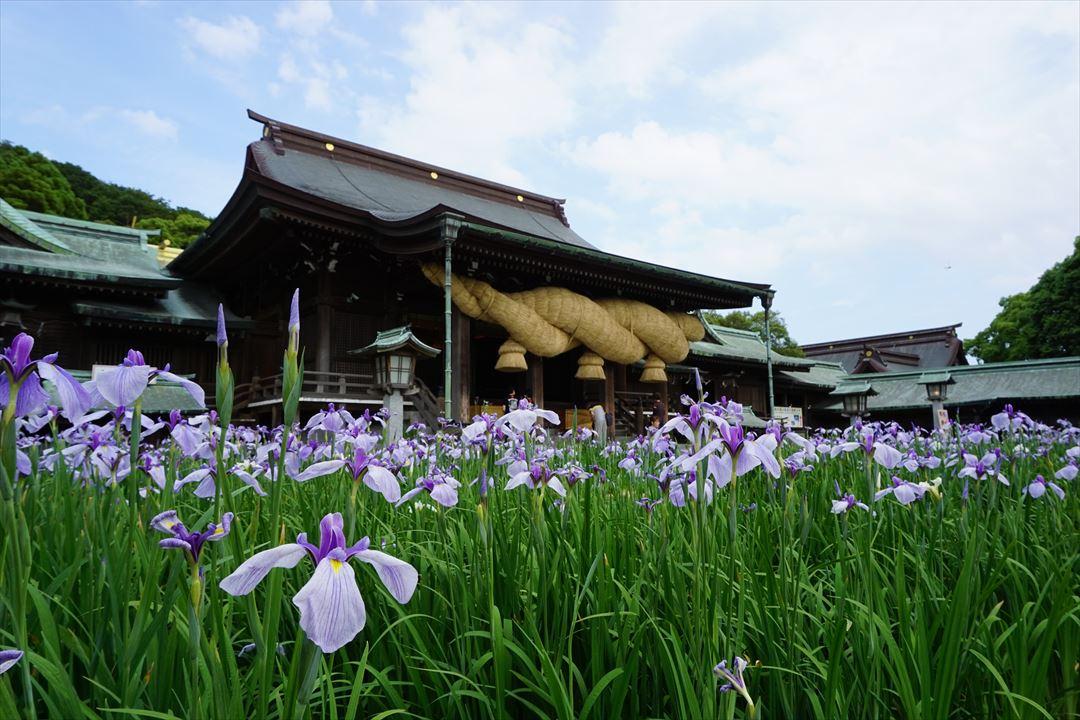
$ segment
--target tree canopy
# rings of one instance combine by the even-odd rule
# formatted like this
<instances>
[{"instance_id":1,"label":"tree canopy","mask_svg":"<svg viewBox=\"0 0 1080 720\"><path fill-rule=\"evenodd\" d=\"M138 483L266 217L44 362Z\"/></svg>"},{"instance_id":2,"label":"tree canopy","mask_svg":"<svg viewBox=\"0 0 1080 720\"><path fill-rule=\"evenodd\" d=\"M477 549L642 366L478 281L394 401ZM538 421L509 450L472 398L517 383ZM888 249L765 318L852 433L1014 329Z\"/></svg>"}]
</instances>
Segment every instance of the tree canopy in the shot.
<instances>
[{"instance_id":1,"label":"tree canopy","mask_svg":"<svg viewBox=\"0 0 1080 720\"><path fill-rule=\"evenodd\" d=\"M969 340L965 340L965 350L985 362L994 362L1080 355L1080 235L1074 241L1074 249L1070 255L1047 270L1029 290L1002 298L999 302L1001 309L988 327Z\"/></svg>"},{"instance_id":2,"label":"tree canopy","mask_svg":"<svg viewBox=\"0 0 1080 720\"><path fill-rule=\"evenodd\" d=\"M724 313L709 311L704 313L706 320L710 323L727 327L752 331L758 334L764 343L766 341L765 322L765 314L763 310L754 312L741 310ZM772 349L780 354L796 357L805 357L804 353L799 345L791 336L785 321L777 312L772 311L769 318L769 327L772 337Z\"/></svg>"},{"instance_id":3,"label":"tree canopy","mask_svg":"<svg viewBox=\"0 0 1080 720\"><path fill-rule=\"evenodd\" d=\"M48 158L41 154L6 141L0 141L0 197L18 209L54 214L79 219L87 219L85 202L78 197L66 178Z\"/></svg>"},{"instance_id":4,"label":"tree canopy","mask_svg":"<svg viewBox=\"0 0 1080 720\"><path fill-rule=\"evenodd\" d=\"M104 181L81 167L72 163L51 161L43 155L5 141L0 144L0 196L17 208L110 224L162 230L162 238L175 247L186 247L210 224L210 218L193 209L173 206L165 200L142 190Z\"/></svg>"}]
</instances>

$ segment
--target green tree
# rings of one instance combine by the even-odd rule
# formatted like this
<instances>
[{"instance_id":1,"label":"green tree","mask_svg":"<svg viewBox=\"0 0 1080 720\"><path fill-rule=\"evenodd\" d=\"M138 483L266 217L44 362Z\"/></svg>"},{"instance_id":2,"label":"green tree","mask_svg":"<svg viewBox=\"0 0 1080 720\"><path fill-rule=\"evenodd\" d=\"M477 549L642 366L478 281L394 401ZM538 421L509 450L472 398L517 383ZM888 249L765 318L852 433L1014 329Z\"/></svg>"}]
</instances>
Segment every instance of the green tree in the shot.
<instances>
[{"instance_id":1,"label":"green tree","mask_svg":"<svg viewBox=\"0 0 1080 720\"><path fill-rule=\"evenodd\" d=\"M0 197L16 208L82 219L87 219L86 206L73 190L68 181L48 158L40 153L31 151L25 147L0 140Z\"/></svg>"},{"instance_id":2,"label":"green tree","mask_svg":"<svg viewBox=\"0 0 1080 720\"><path fill-rule=\"evenodd\" d=\"M143 219L156 218L175 220L183 213L209 221L204 215L188 208L174 208L166 201L141 190L103 181L79 166L71 163L57 163L57 168L67 179L77 196L85 200L87 215L95 221L128 226Z\"/></svg>"},{"instance_id":3,"label":"green tree","mask_svg":"<svg viewBox=\"0 0 1080 720\"><path fill-rule=\"evenodd\" d=\"M985 362L992 362L1080 355L1080 235L1075 239L1073 253L1046 271L1028 291L1002 298L999 302L1001 310L987 328L965 343L966 350Z\"/></svg>"},{"instance_id":4,"label":"green tree","mask_svg":"<svg viewBox=\"0 0 1080 720\"><path fill-rule=\"evenodd\" d=\"M766 339L765 324L765 314L763 310L755 312L739 310L726 313L721 313L714 311L706 311L704 315L707 321L713 324L739 329L752 331L758 334L764 343ZM785 321L777 312L771 312L769 318L769 327L772 337L772 349L780 354L796 357L805 357L804 353L799 345L791 336Z\"/></svg>"},{"instance_id":5,"label":"green tree","mask_svg":"<svg viewBox=\"0 0 1080 720\"><path fill-rule=\"evenodd\" d=\"M153 217L138 221L136 226L140 228L161 230L161 238L168 241L172 247L184 248L191 244L208 226L210 222L206 217L193 211L182 211L177 213L175 218L170 218Z\"/></svg>"}]
</instances>

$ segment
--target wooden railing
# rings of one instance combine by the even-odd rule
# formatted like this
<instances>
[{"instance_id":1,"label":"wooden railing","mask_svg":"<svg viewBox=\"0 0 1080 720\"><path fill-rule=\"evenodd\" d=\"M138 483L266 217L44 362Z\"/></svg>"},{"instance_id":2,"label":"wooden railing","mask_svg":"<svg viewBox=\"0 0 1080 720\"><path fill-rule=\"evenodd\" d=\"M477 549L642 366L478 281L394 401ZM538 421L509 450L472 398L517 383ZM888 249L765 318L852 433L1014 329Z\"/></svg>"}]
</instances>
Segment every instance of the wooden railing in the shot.
<instances>
[{"instance_id":1,"label":"wooden railing","mask_svg":"<svg viewBox=\"0 0 1080 720\"><path fill-rule=\"evenodd\" d=\"M341 403L364 401L381 405L384 395L383 390L374 384L373 374L321 372L305 370L300 395L301 402L320 403L336 402ZM250 382L235 386L234 406L237 410L254 409L280 404L283 392L283 376L279 374L264 378L256 377ZM441 409L438 399L420 378L415 378L415 389L405 395L405 403L416 410L423 422L431 428L436 428Z\"/></svg>"},{"instance_id":2,"label":"wooden railing","mask_svg":"<svg viewBox=\"0 0 1080 720\"><path fill-rule=\"evenodd\" d=\"M437 398L420 378L416 377L414 381L416 391L406 396L406 400L411 401L422 420L432 431L438 427L437 423L442 411Z\"/></svg>"},{"instance_id":3,"label":"wooden railing","mask_svg":"<svg viewBox=\"0 0 1080 720\"><path fill-rule=\"evenodd\" d=\"M647 426L653 403L653 393L625 391L616 391L614 421L616 435L625 436L632 436L642 434Z\"/></svg>"},{"instance_id":4,"label":"wooden railing","mask_svg":"<svg viewBox=\"0 0 1080 720\"><path fill-rule=\"evenodd\" d=\"M375 385L371 374L322 372L305 370L300 395L303 402L332 402L338 400L369 400L380 401L383 395ZM236 385L234 405L238 409L257 407L280 403L283 391L283 376L279 374L263 378L256 377L249 383Z\"/></svg>"}]
</instances>

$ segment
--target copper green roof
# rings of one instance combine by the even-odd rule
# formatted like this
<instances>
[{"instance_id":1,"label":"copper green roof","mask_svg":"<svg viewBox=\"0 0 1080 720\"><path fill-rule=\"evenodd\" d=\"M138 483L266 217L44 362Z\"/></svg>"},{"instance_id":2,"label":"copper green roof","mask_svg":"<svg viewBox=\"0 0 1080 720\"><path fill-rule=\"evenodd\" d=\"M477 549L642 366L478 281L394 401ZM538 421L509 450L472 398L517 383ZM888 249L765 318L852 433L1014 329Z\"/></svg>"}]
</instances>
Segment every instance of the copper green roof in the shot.
<instances>
[{"instance_id":1,"label":"copper green roof","mask_svg":"<svg viewBox=\"0 0 1080 720\"><path fill-rule=\"evenodd\" d=\"M950 372L945 370L937 370L935 371L925 372L921 374L918 380L919 384L925 385L930 384L954 384L955 380L951 376Z\"/></svg>"},{"instance_id":2,"label":"copper green roof","mask_svg":"<svg viewBox=\"0 0 1080 720\"><path fill-rule=\"evenodd\" d=\"M804 370L795 372L787 370L781 370L776 374L777 378L788 380L797 384L823 389L831 389L837 386L847 375L839 363L817 361L807 358L796 358L803 363Z\"/></svg>"},{"instance_id":3,"label":"copper green roof","mask_svg":"<svg viewBox=\"0 0 1080 720\"><path fill-rule=\"evenodd\" d=\"M1080 399L1080 357L1059 358L949 367L947 372L954 384L950 385L945 407L982 404L1002 404L1009 401ZM877 394L868 399L868 411L929 408L924 381L926 374L922 370L854 376L839 385L834 395L861 383L871 386ZM841 402L839 398L821 403L819 409L840 411Z\"/></svg>"},{"instance_id":4,"label":"copper green roof","mask_svg":"<svg viewBox=\"0 0 1080 720\"><path fill-rule=\"evenodd\" d=\"M861 395L874 396L879 394L872 386L870 382L863 380L846 380L838 385L829 395L832 396L842 397L854 395Z\"/></svg>"},{"instance_id":5,"label":"copper green roof","mask_svg":"<svg viewBox=\"0 0 1080 720\"><path fill-rule=\"evenodd\" d=\"M702 321L706 331L706 340L689 343L691 355L701 358L719 359L765 365L767 361L767 348L758 334L754 331L725 327ZM772 351L772 364L775 369L788 369L797 371L810 365L801 359L783 355Z\"/></svg>"},{"instance_id":6,"label":"copper green roof","mask_svg":"<svg viewBox=\"0 0 1080 720\"><path fill-rule=\"evenodd\" d=\"M156 258L156 248L148 244L148 238L157 236L160 231L136 229L78 220L17 209L4 202L0 207L0 225L23 245L0 244L0 272L96 283L134 285L152 289L164 289L178 286L181 280L161 271Z\"/></svg>"},{"instance_id":7,"label":"copper green roof","mask_svg":"<svg viewBox=\"0 0 1080 720\"><path fill-rule=\"evenodd\" d=\"M0 225L6 228L18 237L30 245L45 251L66 254L71 254L71 249L58 238L42 227L33 222L24 212L19 210L0 198Z\"/></svg>"},{"instance_id":8,"label":"copper green roof","mask_svg":"<svg viewBox=\"0 0 1080 720\"><path fill-rule=\"evenodd\" d=\"M409 347L418 353L432 357L438 354L439 350L426 344L413 334L409 325L404 326L378 332L374 341L365 347L348 351L348 354L363 355L377 353L388 353L404 347Z\"/></svg>"},{"instance_id":9,"label":"copper green roof","mask_svg":"<svg viewBox=\"0 0 1080 720\"><path fill-rule=\"evenodd\" d=\"M186 281L183 285L166 293L163 297L139 304L90 300L72 303L72 309L75 314L93 318L159 325L202 327L212 330L216 328L218 299L211 289L194 282ZM226 308L225 313L226 325L231 330L245 330L255 326L252 320L238 317Z\"/></svg>"}]
</instances>

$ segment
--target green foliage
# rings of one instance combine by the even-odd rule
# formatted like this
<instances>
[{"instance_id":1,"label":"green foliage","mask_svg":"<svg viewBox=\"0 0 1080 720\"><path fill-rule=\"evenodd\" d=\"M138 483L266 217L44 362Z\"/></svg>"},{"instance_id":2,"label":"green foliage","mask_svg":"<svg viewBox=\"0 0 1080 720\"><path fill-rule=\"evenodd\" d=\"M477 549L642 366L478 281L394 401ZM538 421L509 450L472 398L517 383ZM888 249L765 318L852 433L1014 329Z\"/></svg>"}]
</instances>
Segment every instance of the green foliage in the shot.
<instances>
[{"instance_id":1,"label":"green foliage","mask_svg":"<svg viewBox=\"0 0 1080 720\"><path fill-rule=\"evenodd\" d=\"M203 215L192 212L179 212L174 219L153 217L137 221L137 228L162 230L162 240L168 240L171 246L179 248L187 247L209 226L210 220Z\"/></svg>"},{"instance_id":2,"label":"green foliage","mask_svg":"<svg viewBox=\"0 0 1080 720\"><path fill-rule=\"evenodd\" d=\"M945 474L940 501L929 495L907 508L887 497L874 510L832 515L835 485L866 500L867 472L861 452L829 459L791 484L776 484L757 469L725 487L710 506L640 508L634 501L646 491L641 477L658 472L662 458L643 451L640 474L623 470L595 444L567 445L573 463L604 468L607 481L577 483L561 507L527 487L505 492L506 469L472 452L451 459L433 442L429 458L401 469L407 487L427 472L428 462L455 469L463 483L457 508L392 506L344 471L304 483L271 483L281 495L281 525L270 520L267 504L230 473L221 474L223 508L236 513L229 539L204 545L201 617L188 609L192 570L179 550L161 550L147 520L172 507L193 530L219 517L188 488L136 497L134 512L123 511L125 484L151 485L136 475L108 485L76 480L62 462L48 469L39 460L50 444L26 447L35 468L17 499L0 508L33 529L25 582L11 573L0 575L0 647L9 647L17 610L27 625L27 657L0 680L0 709L21 703L25 684L32 684L38 717L129 718L534 718L748 718L743 701L718 692L712 666L738 652L751 660L746 682L761 718L1076 718L1080 574L1080 505L1070 485L1065 499L1021 500L1020 487L1038 472L1049 478L1064 461L1065 443L1055 444L1047 455L1015 451L1030 438L1002 439L1011 486L972 480L968 500L954 471L920 471L912 480ZM309 706L290 714L303 679L302 645L292 598L314 571L307 559L294 569L276 569L249 597L229 598L217 586L244 558L306 531L312 537L324 512L346 512L349 543L370 534L372 545L415 565L421 584L407 606L395 603L366 564L353 563L368 611L367 626L353 642L323 658ZM237 657L272 621L283 653ZM206 463L184 459L166 445L162 454L169 485ZM468 479L493 472L486 506ZM10 562L20 547L7 531L0 538ZM26 589L26 604L15 603L14 583Z\"/></svg>"},{"instance_id":3,"label":"green foliage","mask_svg":"<svg viewBox=\"0 0 1080 720\"><path fill-rule=\"evenodd\" d=\"M83 200L79 198L65 177L50 160L40 153L31 151L24 147L0 140L0 197L16 208L82 219L87 219L86 207Z\"/></svg>"},{"instance_id":4,"label":"green foliage","mask_svg":"<svg viewBox=\"0 0 1080 720\"><path fill-rule=\"evenodd\" d=\"M210 223L210 218L193 209L173 206L163 199L141 190L103 181L78 165L65 162L53 162L39 153L5 142L0 145L0 195L15 207L103 223L161 230L162 236L171 246L182 248L191 244Z\"/></svg>"},{"instance_id":5,"label":"green foliage","mask_svg":"<svg viewBox=\"0 0 1080 720\"><path fill-rule=\"evenodd\" d=\"M766 342L765 321L765 311L752 312L739 310L726 313L708 311L703 314L708 322L725 327L752 331L758 334L762 341ZM769 326L772 337L772 349L778 353L794 357L806 357L799 344L791 336L786 323L779 313L772 311L769 318Z\"/></svg>"},{"instance_id":6,"label":"green foliage","mask_svg":"<svg viewBox=\"0 0 1080 720\"><path fill-rule=\"evenodd\" d=\"M966 350L985 362L994 362L1080 355L1080 243L1080 235L1075 240L1072 254L1046 271L1028 291L1005 297L999 301L1001 310L987 328L965 343Z\"/></svg>"}]
</instances>

